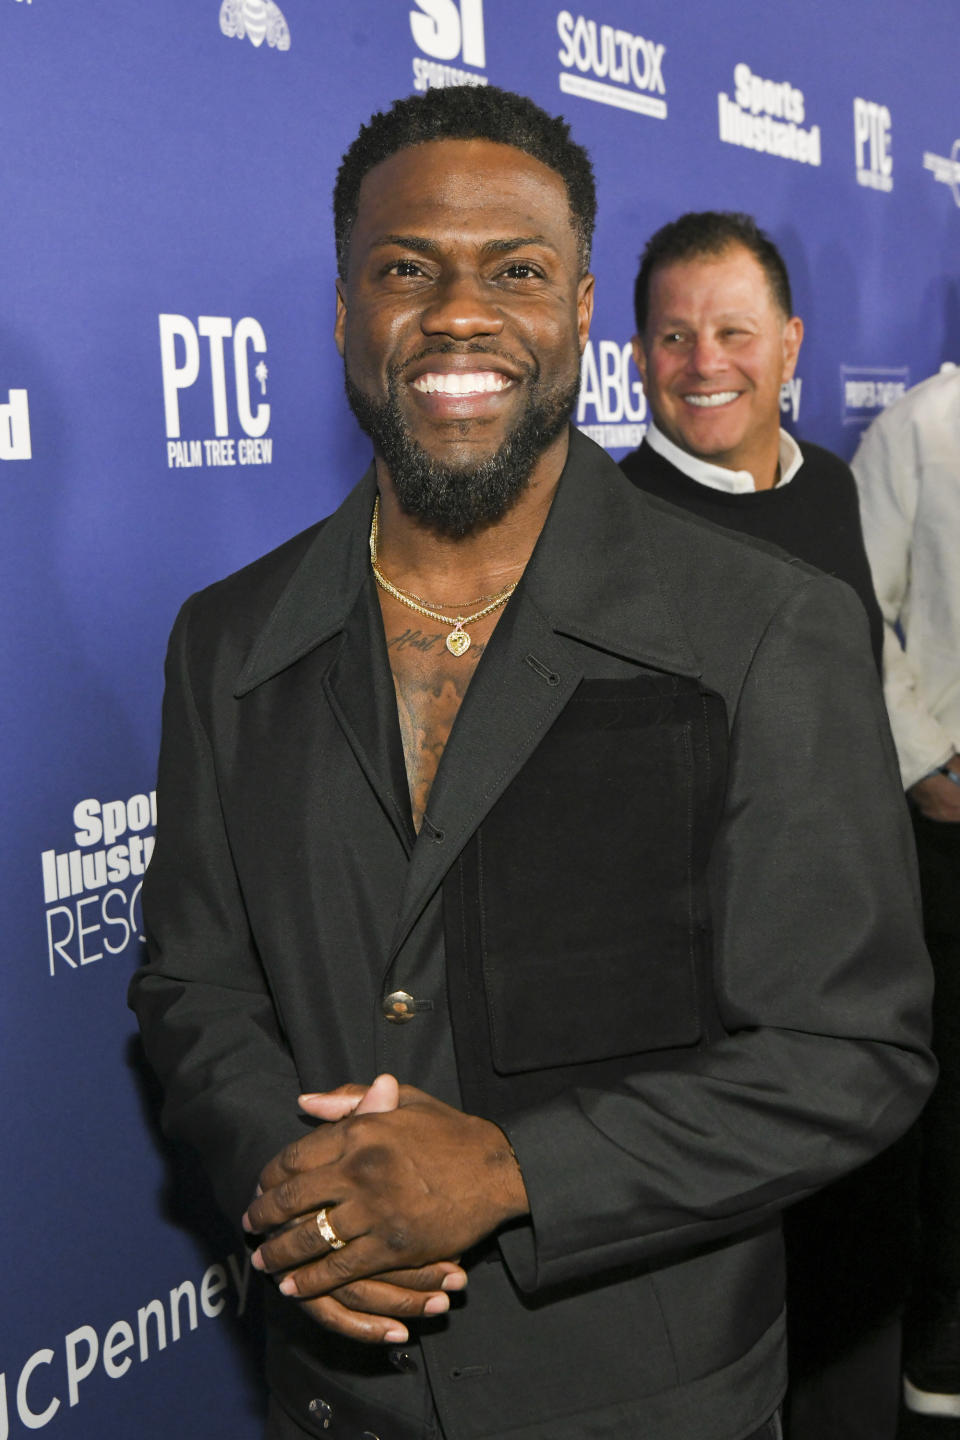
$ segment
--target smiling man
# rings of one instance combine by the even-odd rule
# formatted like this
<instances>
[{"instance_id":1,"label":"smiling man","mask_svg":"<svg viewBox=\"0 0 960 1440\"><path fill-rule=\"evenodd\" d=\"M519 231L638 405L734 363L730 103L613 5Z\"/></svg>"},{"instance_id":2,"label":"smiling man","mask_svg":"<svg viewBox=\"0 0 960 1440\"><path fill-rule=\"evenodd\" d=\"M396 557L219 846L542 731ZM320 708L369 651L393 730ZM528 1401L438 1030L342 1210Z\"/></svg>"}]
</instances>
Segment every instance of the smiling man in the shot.
<instances>
[{"instance_id":1,"label":"smiling man","mask_svg":"<svg viewBox=\"0 0 960 1440\"><path fill-rule=\"evenodd\" d=\"M164 1085L166 1130L201 1151L226 1213L242 1224L267 1284L271 1440L328 1434L366 1440L580 1440L774 1440L785 1376L779 1209L871 1154L908 1124L928 1090L927 979L905 859L904 819L876 681L862 648L856 604L836 582L714 534L636 493L609 458L568 426L592 309L593 173L565 125L516 94L473 87L427 92L373 117L344 157L334 197L339 270L335 332L353 408L373 442L373 465L334 516L186 603L171 639L161 761L159 838L143 891L150 957L132 985L147 1052Z\"/></svg>"},{"instance_id":2,"label":"smiling man","mask_svg":"<svg viewBox=\"0 0 960 1440\"><path fill-rule=\"evenodd\" d=\"M883 621L874 593L861 530L855 484L849 468L837 456L815 445L797 442L781 425L780 388L793 379L803 334L803 322L793 312L789 274L779 250L750 216L733 212L689 212L658 230L645 246L634 290L636 329L632 348L653 419L642 446L624 459L621 467L637 486L728 528L766 540L852 585L867 610L874 653L879 668L883 642Z\"/></svg>"},{"instance_id":3,"label":"smiling man","mask_svg":"<svg viewBox=\"0 0 960 1440\"><path fill-rule=\"evenodd\" d=\"M847 582L858 593L868 617L874 658L880 668L884 627L868 567L853 473L838 457L817 446L796 441L780 425L780 387L793 379L803 333L802 321L794 314L788 272L780 251L749 215L729 212L693 212L659 229L645 247L634 291L637 331L632 346L653 417L643 445L621 463L636 486L726 528L765 540ZM900 1321L914 1218L910 1211L912 1148L906 1143L788 1212L786 1219L791 1383L784 1412L787 1440L894 1440L898 1429Z\"/></svg>"}]
</instances>

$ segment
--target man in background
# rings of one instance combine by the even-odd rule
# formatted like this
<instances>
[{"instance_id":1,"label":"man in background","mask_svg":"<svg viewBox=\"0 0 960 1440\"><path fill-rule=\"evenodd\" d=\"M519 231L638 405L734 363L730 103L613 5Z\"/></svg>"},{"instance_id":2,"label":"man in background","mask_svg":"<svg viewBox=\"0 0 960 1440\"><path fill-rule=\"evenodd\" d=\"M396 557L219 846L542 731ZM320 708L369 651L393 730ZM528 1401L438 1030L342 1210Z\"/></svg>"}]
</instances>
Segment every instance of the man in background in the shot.
<instances>
[{"instance_id":1,"label":"man in background","mask_svg":"<svg viewBox=\"0 0 960 1440\"><path fill-rule=\"evenodd\" d=\"M635 485L719 525L767 541L847 582L859 596L869 621L873 654L879 668L883 629L863 543L855 484L849 467L829 451L794 438L780 426L780 387L793 378L803 334L802 320L794 314L788 270L778 248L749 215L727 212L688 213L654 233L644 250L635 286L634 354L653 418L643 444L621 463ZM791 1383L784 1415L789 1440L893 1440L898 1426L900 1322L909 1254L909 1146L875 1160L868 1168L786 1213Z\"/></svg>"},{"instance_id":2,"label":"man in background","mask_svg":"<svg viewBox=\"0 0 960 1440\"><path fill-rule=\"evenodd\" d=\"M654 233L644 250L634 292L636 330L633 351L652 416L643 444L620 462L626 474L640 488L725 527L770 542L850 584L863 602L870 625L871 643L879 666L883 629L864 548L854 483L849 467L827 449L795 440L780 424L780 387L793 378L803 335L803 321L794 313L788 270L776 246L748 214L709 211L688 213Z\"/></svg>"},{"instance_id":3,"label":"man in background","mask_svg":"<svg viewBox=\"0 0 960 1440\"><path fill-rule=\"evenodd\" d=\"M917 841L927 943L935 966L934 1047L941 1069L937 1087L923 1117L920 1204L922 1249L915 1296L906 1324L904 1398L908 1408L922 1414L960 1417L960 892L960 370L952 366L915 387L872 423L854 458L866 544L884 622L884 691Z\"/></svg>"}]
</instances>

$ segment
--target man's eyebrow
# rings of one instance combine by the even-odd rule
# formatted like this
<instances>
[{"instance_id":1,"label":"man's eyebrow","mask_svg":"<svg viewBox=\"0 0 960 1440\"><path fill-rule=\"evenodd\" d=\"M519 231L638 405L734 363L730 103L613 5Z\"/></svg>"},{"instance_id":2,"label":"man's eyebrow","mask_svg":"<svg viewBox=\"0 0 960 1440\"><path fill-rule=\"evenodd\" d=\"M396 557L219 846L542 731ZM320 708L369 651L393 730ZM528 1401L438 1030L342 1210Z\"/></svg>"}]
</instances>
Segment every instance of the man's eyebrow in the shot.
<instances>
[{"instance_id":1,"label":"man's eyebrow","mask_svg":"<svg viewBox=\"0 0 960 1440\"><path fill-rule=\"evenodd\" d=\"M416 253L427 255L438 253L442 247L439 242L423 236L396 234L388 234L380 237L373 242L372 248L396 247L411 250ZM486 242L481 247L483 251L497 253L509 253L528 246L537 246L555 250L555 246L544 235L536 235L507 237Z\"/></svg>"}]
</instances>

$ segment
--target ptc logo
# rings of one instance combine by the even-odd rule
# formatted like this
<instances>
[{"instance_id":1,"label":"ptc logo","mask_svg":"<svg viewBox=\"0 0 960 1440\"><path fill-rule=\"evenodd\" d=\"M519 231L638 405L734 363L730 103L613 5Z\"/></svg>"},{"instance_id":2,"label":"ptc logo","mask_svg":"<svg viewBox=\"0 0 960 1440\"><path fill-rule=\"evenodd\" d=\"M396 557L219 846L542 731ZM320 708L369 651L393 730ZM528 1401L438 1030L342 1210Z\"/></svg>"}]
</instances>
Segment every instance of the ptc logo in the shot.
<instances>
[{"instance_id":1,"label":"ptc logo","mask_svg":"<svg viewBox=\"0 0 960 1440\"><path fill-rule=\"evenodd\" d=\"M858 184L884 192L893 191L893 163L890 151L891 115L888 107L860 98L854 98L853 105L855 152Z\"/></svg>"},{"instance_id":2,"label":"ptc logo","mask_svg":"<svg viewBox=\"0 0 960 1440\"><path fill-rule=\"evenodd\" d=\"M222 0L219 18L221 32L229 38L249 39L252 45L258 49L265 41L269 47L283 51L290 50L291 38L285 18L274 0Z\"/></svg>"},{"instance_id":3,"label":"ptc logo","mask_svg":"<svg viewBox=\"0 0 960 1440\"><path fill-rule=\"evenodd\" d=\"M486 65L483 0L439 0L416 0L417 8L409 12L410 27L415 44L430 60L413 57L414 88L420 92L432 87L472 84L482 85L487 83L487 76L475 74ZM474 71L465 71L446 62L458 60L464 65L474 67Z\"/></svg>"},{"instance_id":4,"label":"ptc logo","mask_svg":"<svg viewBox=\"0 0 960 1440\"><path fill-rule=\"evenodd\" d=\"M28 394L27 389L9 389L7 403L0 405L0 460L28 460L32 458L31 438L29 417Z\"/></svg>"},{"instance_id":5,"label":"ptc logo","mask_svg":"<svg viewBox=\"0 0 960 1440\"><path fill-rule=\"evenodd\" d=\"M264 330L257 320L247 315L235 323L227 316L199 316L195 324L186 316L166 312L158 317L167 444L167 463L170 468L272 463L272 439L263 438L270 424L271 405L260 397L265 396L269 369L262 357L251 371L250 352L263 356L267 348ZM192 389L200 377L202 359L209 372L214 436L194 439L181 439L181 396ZM227 378L227 340L232 360L236 420L244 436L237 441L230 436L230 408ZM207 342L204 353L200 343L201 338Z\"/></svg>"}]
</instances>

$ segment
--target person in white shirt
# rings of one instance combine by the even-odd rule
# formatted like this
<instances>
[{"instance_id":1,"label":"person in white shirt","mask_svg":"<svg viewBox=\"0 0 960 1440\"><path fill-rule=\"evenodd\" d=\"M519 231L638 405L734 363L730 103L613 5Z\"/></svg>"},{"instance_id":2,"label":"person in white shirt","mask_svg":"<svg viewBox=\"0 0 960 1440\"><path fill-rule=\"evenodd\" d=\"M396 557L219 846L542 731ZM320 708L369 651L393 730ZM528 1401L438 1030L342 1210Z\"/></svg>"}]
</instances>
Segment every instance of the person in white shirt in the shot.
<instances>
[{"instance_id":1,"label":"person in white shirt","mask_svg":"<svg viewBox=\"0 0 960 1440\"><path fill-rule=\"evenodd\" d=\"M926 937L935 968L934 1047L940 1066L940 1081L924 1116L920 1206L923 1244L915 1301L906 1329L904 1396L907 1407L919 1413L960 1416L960 1146L957 1142L960 1099L960 560L960 368L951 367L918 385L876 419L863 438L853 462L860 498L865 542L884 619L884 689L905 790L911 803L920 867Z\"/></svg>"}]
</instances>

